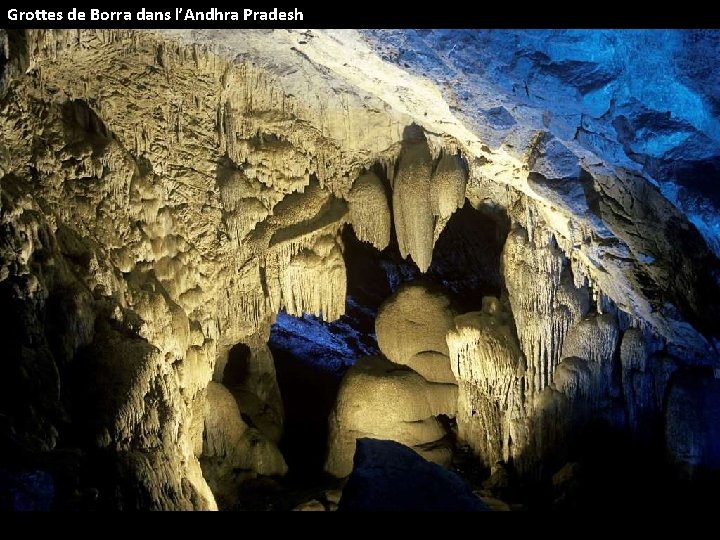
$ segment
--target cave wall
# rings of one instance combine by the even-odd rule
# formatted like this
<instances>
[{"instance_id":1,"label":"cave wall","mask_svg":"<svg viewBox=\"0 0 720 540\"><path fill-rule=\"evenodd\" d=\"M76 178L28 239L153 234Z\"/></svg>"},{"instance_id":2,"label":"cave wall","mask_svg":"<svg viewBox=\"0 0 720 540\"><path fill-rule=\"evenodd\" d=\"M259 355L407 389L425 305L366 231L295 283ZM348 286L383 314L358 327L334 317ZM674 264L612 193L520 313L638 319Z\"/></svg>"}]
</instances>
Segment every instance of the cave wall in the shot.
<instances>
[{"instance_id":1,"label":"cave wall","mask_svg":"<svg viewBox=\"0 0 720 540\"><path fill-rule=\"evenodd\" d=\"M712 345L720 293L713 276L719 265L690 222L641 176L604 161L583 161L570 180L543 164L557 159L557 141L541 133L528 140L523 157L489 146L454 117L439 92L371 56L352 71L334 56L340 46L321 33L302 56L286 40L296 37L263 32L198 34L76 30L7 32L3 53L0 172L0 292L4 309L0 337L9 354L2 366L1 433L6 460L60 459L60 450L79 449L78 466L104 470L98 478L69 480L100 489L99 505L128 508L216 508L216 502L200 470L200 455L227 456L226 441L243 435L243 428L202 440L219 421L207 413L207 387L237 343L265 344L276 312L311 313L333 320L344 313L347 282L340 231L349 222L361 239L383 248L393 232L400 248L423 271L431 265L433 248L451 214L464 205L498 207L509 217L511 231L503 251L504 294L475 317L460 320L448 348L458 382L460 431L487 460L540 456L552 443L533 439L531 432L561 435L563 430L537 427L566 418L564 407L578 400L626 397L628 422L641 423L667 382L667 364L717 364ZM343 33L345 56L366 48ZM669 362L645 360L644 346L671 357ZM630 345L629 329L643 333L642 344ZM213 399L232 406L220 390ZM386 90L399 81L403 92Z\"/></svg>"},{"instance_id":2,"label":"cave wall","mask_svg":"<svg viewBox=\"0 0 720 540\"><path fill-rule=\"evenodd\" d=\"M9 419L2 436L17 453L50 452L59 446L89 448L92 454L111 455L123 468L117 479L125 507L176 508L215 508L215 502L199 470L204 427L205 393L216 364L223 365L229 351L237 342L265 341L276 311L317 313L334 319L345 311L345 271L338 234L347 217L347 206L327 184L359 170L364 157L345 153L363 133L322 133L320 113L284 94L268 74L248 64L233 65L201 47L185 47L140 33L121 31L27 32L9 55L30 71L4 73L2 213L3 240L3 302L11 306L2 334L11 352L2 379L17 390L4 393L3 410ZM372 128L377 115L357 109L364 129L371 129L390 146L396 127L385 124ZM112 495L103 492L103 503L114 506ZM334 114L323 110L326 122Z\"/></svg>"}]
</instances>

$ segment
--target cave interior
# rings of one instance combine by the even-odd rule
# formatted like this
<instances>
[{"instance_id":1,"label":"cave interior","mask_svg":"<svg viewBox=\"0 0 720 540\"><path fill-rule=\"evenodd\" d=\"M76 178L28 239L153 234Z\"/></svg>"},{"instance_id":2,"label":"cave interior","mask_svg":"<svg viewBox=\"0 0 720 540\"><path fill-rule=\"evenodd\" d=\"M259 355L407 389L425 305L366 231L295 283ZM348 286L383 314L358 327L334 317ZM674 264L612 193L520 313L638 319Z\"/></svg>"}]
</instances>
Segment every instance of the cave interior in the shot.
<instances>
[{"instance_id":1,"label":"cave interior","mask_svg":"<svg viewBox=\"0 0 720 540\"><path fill-rule=\"evenodd\" d=\"M0 30L0 364L0 510L413 510L532 511L597 509L710 510L720 501L720 198L717 181L720 159L720 34L716 31L476 31L464 30L270 31Z\"/></svg>"}]
</instances>

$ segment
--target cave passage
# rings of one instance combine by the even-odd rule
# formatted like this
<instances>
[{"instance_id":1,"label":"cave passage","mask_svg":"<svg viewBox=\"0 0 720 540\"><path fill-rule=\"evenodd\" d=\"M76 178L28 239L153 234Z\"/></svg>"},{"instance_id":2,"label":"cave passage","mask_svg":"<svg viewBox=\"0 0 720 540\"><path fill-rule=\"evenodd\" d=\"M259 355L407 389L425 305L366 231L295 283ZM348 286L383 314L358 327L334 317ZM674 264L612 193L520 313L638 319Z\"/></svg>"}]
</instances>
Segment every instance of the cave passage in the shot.
<instances>
[{"instance_id":1,"label":"cave passage","mask_svg":"<svg viewBox=\"0 0 720 540\"><path fill-rule=\"evenodd\" d=\"M435 245L432 263L427 273L421 274L414 262L401 258L394 233L390 245L380 252L370 245L358 240L351 226L345 227L342 234L347 277L346 314L336 321L329 323L309 314L297 317L281 312L271 330L269 346L272 351L285 414L284 434L279 446L288 464L288 478L303 481L322 477L327 450L328 416L335 402L341 378L359 357L379 354L375 331L375 318L381 305L404 283L421 279L441 287L453 300L459 312L480 309L483 295L500 296L503 288L500 264L502 249L509 227L507 218L488 209L476 210L467 202L449 221Z\"/></svg>"}]
</instances>

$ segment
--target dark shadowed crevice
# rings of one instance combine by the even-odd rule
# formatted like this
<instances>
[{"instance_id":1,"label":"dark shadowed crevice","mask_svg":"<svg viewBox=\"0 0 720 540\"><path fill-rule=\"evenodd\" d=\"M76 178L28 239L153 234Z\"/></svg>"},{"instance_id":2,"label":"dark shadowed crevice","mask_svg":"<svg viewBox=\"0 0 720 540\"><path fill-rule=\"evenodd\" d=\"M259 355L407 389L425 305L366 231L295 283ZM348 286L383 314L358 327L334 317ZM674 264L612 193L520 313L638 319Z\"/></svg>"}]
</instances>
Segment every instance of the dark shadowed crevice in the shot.
<instances>
[{"instance_id":1,"label":"dark shadowed crevice","mask_svg":"<svg viewBox=\"0 0 720 540\"><path fill-rule=\"evenodd\" d=\"M340 381L346 370L361 356L379 353L373 324L379 307L392 292L386 267L395 267L392 255L380 254L372 247L359 241L350 227L343 232L344 254L347 271L346 313L339 320L328 323L317 317L306 314L299 318L280 312L272 328L269 345L274 357L277 376L285 410L284 436L279 445L288 463L290 476L309 477L321 476L327 448L328 416L336 398Z\"/></svg>"},{"instance_id":2,"label":"dark shadowed crevice","mask_svg":"<svg viewBox=\"0 0 720 540\"><path fill-rule=\"evenodd\" d=\"M251 350L249 346L239 343L229 351L227 364L224 370L222 382L228 387L243 384L246 380L250 371L250 366L249 362L251 354Z\"/></svg>"},{"instance_id":3,"label":"dark shadowed crevice","mask_svg":"<svg viewBox=\"0 0 720 540\"><path fill-rule=\"evenodd\" d=\"M441 284L446 290L453 294L460 310L464 312L482 309L482 296L493 296L500 298L505 284L500 265L503 247L509 231L509 222L506 213L483 207L476 211L468 202L452 216L435 244L432 262L426 277Z\"/></svg>"}]
</instances>

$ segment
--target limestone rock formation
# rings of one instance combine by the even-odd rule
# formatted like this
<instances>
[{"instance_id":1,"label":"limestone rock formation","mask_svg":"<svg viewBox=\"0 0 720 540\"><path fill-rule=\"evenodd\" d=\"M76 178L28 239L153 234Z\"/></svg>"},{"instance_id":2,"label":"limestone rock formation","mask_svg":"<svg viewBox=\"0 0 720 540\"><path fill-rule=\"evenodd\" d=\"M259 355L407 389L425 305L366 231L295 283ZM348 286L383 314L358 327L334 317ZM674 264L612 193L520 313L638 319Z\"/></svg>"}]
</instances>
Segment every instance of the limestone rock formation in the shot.
<instances>
[{"instance_id":1,"label":"limestone rock formation","mask_svg":"<svg viewBox=\"0 0 720 540\"><path fill-rule=\"evenodd\" d=\"M236 401L231 392L219 383L211 382L207 389L207 402L204 422L203 447L200 460L204 474L218 502L225 507L231 506L237 495L238 487L243 480L260 474L267 476L281 476L287 472L287 466L281 454L273 442L267 439L259 430L249 427L242 419Z\"/></svg>"},{"instance_id":2,"label":"limestone rock formation","mask_svg":"<svg viewBox=\"0 0 720 540\"><path fill-rule=\"evenodd\" d=\"M433 246L451 215L464 204L465 196L466 175L460 159L456 156L444 155L435 164L425 139L417 140L413 134L410 139L404 142L398 161L398 167L393 183L393 211L395 228L400 252L403 257L411 256L422 273L429 268L432 258Z\"/></svg>"},{"instance_id":3,"label":"limestone rock formation","mask_svg":"<svg viewBox=\"0 0 720 540\"><path fill-rule=\"evenodd\" d=\"M380 248L392 244L391 213L399 251L425 272L432 262L434 244L453 211L465 202L506 216L512 228L503 252L501 311L491 306L456 322L439 299L396 321L399 329L420 321L424 333L408 332L422 347L402 342L378 318L378 338L386 356L419 372L374 359L349 374L335 420L342 457L354 453L346 427L376 434L348 404L365 402L387 436L404 425L410 446L435 443L440 432L433 414L454 413L456 386L427 382L459 380L459 431L488 459L540 459L563 445L568 427L595 413L614 426L658 426L665 409L672 413L668 436L701 441L715 440L708 422L673 423L703 405L695 400L710 391L702 384L691 399L674 371L719 368L720 302L716 192L707 178L717 169L718 126L714 76L707 64L717 49L709 33L600 33L597 40L579 32L521 33L447 32L381 31L244 31L20 30L0 30L0 338L6 353L0 368L0 444L6 460L40 470L44 459L67 449L107 465L75 473L79 489L98 493L99 508L212 509L217 506L199 463L204 438L220 479L230 466L281 470L273 441L278 437L278 421L264 423L261 411L279 407L263 346L277 312L313 313L332 320L345 312L347 281L341 233L350 222L360 238ZM249 377L235 389L250 400L207 389L232 347L250 343L254 357ZM208 392L235 421L206 417ZM707 451L682 446L671 451L705 464ZM254 429L236 418L243 413L268 436L247 441ZM391 385L399 408L383 410L387 386ZM453 370L436 369L449 355Z\"/></svg>"},{"instance_id":4,"label":"limestone rock formation","mask_svg":"<svg viewBox=\"0 0 720 540\"><path fill-rule=\"evenodd\" d=\"M435 218L433 245L438 239L446 224L455 211L463 207L466 197L466 186L467 178L464 165L459 155L444 154L437 163L430 184L430 200L432 213Z\"/></svg>"},{"instance_id":5,"label":"limestone rock formation","mask_svg":"<svg viewBox=\"0 0 720 540\"><path fill-rule=\"evenodd\" d=\"M467 484L456 474L425 460L410 448L391 440L378 440L370 438L359 438L357 442L353 469L339 504L338 511L486 511L490 509L478 498L474 495Z\"/></svg>"},{"instance_id":6,"label":"limestone rock formation","mask_svg":"<svg viewBox=\"0 0 720 540\"><path fill-rule=\"evenodd\" d=\"M633 432L647 435L648 428L657 410L661 409L664 396L656 397L655 378L649 360L649 348L642 331L636 328L629 328L623 333L620 351L620 356L622 372L622 386L628 409L628 421Z\"/></svg>"},{"instance_id":7,"label":"limestone rock formation","mask_svg":"<svg viewBox=\"0 0 720 540\"><path fill-rule=\"evenodd\" d=\"M227 362L217 361L215 380L220 382L232 393L242 414L266 437L276 444L281 438L283 426L283 404L277 380L273 357L271 351L265 343L258 343L252 348L241 343L229 351Z\"/></svg>"},{"instance_id":8,"label":"limestone rock formation","mask_svg":"<svg viewBox=\"0 0 720 540\"><path fill-rule=\"evenodd\" d=\"M369 172L360 176L354 183L348 196L349 218L359 239L371 243L380 251L389 245L391 232L391 215L384 184L375 173Z\"/></svg>"},{"instance_id":9,"label":"limestone rock formation","mask_svg":"<svg viewBox=\"0 0 720 540\"><path fill-rule=\"evenodd\" d=\"M590 377L584 381L579 380L580 385L572 390L578 391L588 399L598 395L603 396L608 395L610 386L613 380L612 376L614 367L613 360L619 345L618 340L619 334L615 317L609 314L601 315L597 314L586 318L574 325L568 333L564 341L562 354L563 358L571 358L582 359L585 363L585 367ZM583 388L583 382L588 385Z\"/></svg>"},{"instance_id":10,"label":"limestone rock formation","mask_svg":"<svg viewBox=\"0 0 720 540\"><path fill-rule=\"evenodd\" d=\"M400 252L403 257L410 256L423 273L430 265L434 240L434 222L430 198L430 192L432 168L432 157L425 141L411 141L405 143L399 159L398 170L393 182L393 211L395 228Z\"/></svg>"},{"instance_id":11,"label":"limestone rock formation","mask_svg":"<svg viewBox=\"0 0 720 540\"><path fill-rule=\"evenodd\" d=\"M672 461L678 468L681 475L687 478L704 471L720 471L720 380L707 373L680 373L671 381L665 415L665 437L666 447Z\"/></svg>"},{"instance_id":12,"label":"limestone rock formation","mask_svg":"<svg viewBox=\"0 0 720 540\"><path fill-rule=\"evenodd\" d=\"M340 387L336 403L330 415L329 447L326 470L337 477L344 477L351 473L356 440L362 436L395 440L412 448L430 461L447 464L450 457L449 449L443 443L444 431L435 416L442 414L455 414L457 395L457 386L448 384L430 383L409 368L393 363L382 357L362 357L345 375Z\"/></svg>"},{"instance_id":13,"label":"limestone rock formation","mask_svg":"<svg viewBox=\"0 0 720 540\"><path fill-rule=\"evenodd\" d=\"M521 346L528 363L526 384L528 392L538 392L551 383L554 371L561 358L563 343L566 334L572 325L584 315L588 308L588 296L586 291L575 287L573 277L562 252L554 243L554 239L540 229L530 231L517 227L509 235L504 249L503 260L504 273L511 306Z\"/></svg>"},{"instance_id":14,"label":"limestone rock formation","mask_svg":"<svg viewBox=\"0 0 720 540\"><path fill-rule=\"evenodd\" d=\"M452 326L454 314L449 298L438 288L415 282L403 286L380 307L375 323L378 345L385 356L394 363L406 365L424 377L428 381L442 383L456 383L455 378L450 368L450 362L445 335Z\"/></svg>"},{"instance_id":15,"label":"limestone rock formation","mask_svg":"<svg viewBox=\"0 0 720 540\"><path fill-rule=\"evenodd\" d=\"M525 362L514 332L511 316L496 298L486 297L483 301L483 311L464 314L455 318L453 329L448 332L447 341L452 361L451 366L459 385L458 412L457 418L459 437L468 442L487 464L493 464L499 460L508 461L524 448L527 443L528 435L526 422L527 406L524 391Z\"/></svg>"}]
</instances>

